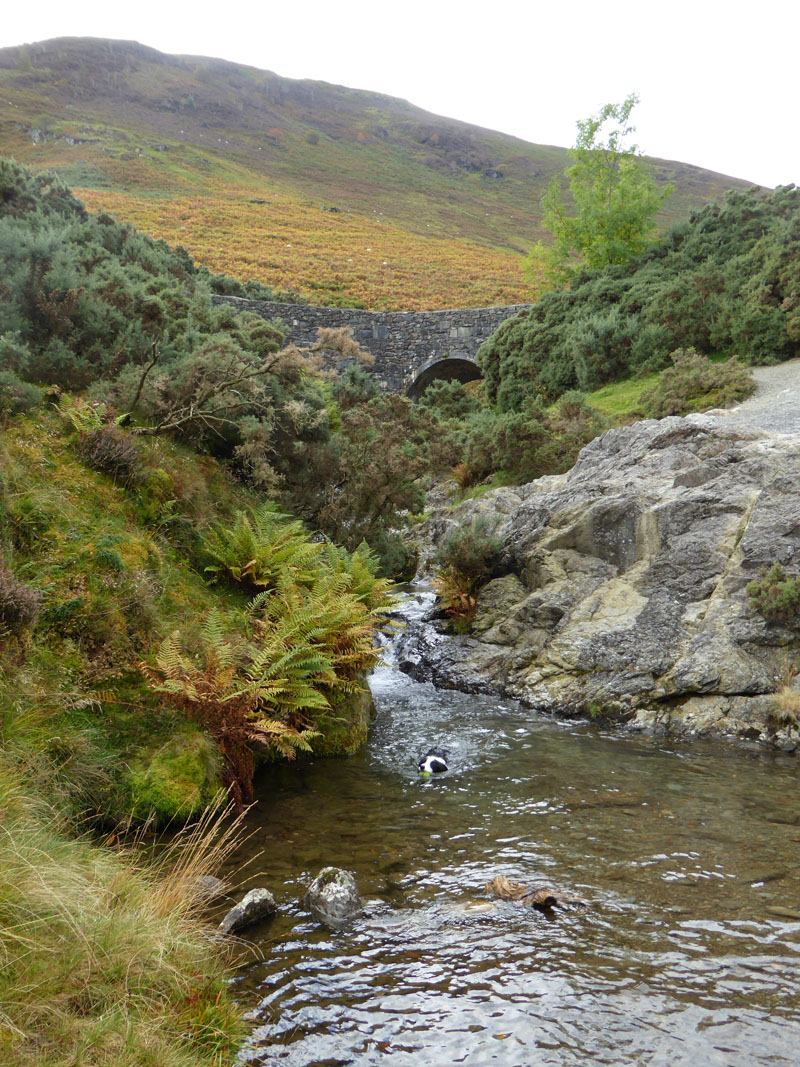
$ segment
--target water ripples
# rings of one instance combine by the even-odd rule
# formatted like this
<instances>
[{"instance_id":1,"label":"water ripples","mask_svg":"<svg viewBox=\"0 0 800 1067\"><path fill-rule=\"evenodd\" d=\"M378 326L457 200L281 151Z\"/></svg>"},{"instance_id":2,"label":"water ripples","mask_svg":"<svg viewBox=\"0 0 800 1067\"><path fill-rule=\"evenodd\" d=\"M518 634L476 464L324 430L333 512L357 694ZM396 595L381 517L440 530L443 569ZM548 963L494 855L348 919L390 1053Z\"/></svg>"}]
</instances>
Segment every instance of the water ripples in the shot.
<instances>
[{"instance_id":1,"label":"water ripples","mask_svg":"<svg viewBox=\"0 0 800 1067\"><path fill-rule=\"evenodd\" d=\"M252 1034L241 1056L244 1063L307 1067L338 1064L444 1067L449 1064L570 1067L587 1064L728 1067L797 1064L800 1045L800 923L770 916L770 906L800 907L800 834L795 823L798 763L787 758L745 754L703 744L684 748L546 720L505 700L434 691L385 667L374 680L380 714L367 750L352 759L275 768L262 780L249 851L263 853L245 868L244 886L267 884L279 898L280 914L264 932L261 958L243 962L237 982L241 1001L252 1003ZM327 864L354 870L366 905L351 927L332 933L311 920L298 903L310 878ZM482 887L499 873L518 881L549 880L558 890L589 900L589 906L564 909L554 919L512 903L487 903ZM450 773L420 781L415 761L434 743L450 749Z\"/></svg>"}]
</instances>

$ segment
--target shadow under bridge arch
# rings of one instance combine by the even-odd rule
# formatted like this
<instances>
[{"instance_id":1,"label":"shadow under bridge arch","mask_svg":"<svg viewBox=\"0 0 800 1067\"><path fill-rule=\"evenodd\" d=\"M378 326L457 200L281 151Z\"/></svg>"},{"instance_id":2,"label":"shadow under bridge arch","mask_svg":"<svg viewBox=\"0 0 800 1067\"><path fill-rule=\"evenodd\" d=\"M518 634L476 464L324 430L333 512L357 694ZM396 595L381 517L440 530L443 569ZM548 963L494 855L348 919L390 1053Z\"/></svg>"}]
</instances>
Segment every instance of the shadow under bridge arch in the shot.
<instances>
[{"instance_id":1,"label":"shadow under bridge arch","mask_svg":"<svg viewBox=\"0 0 800 1067\"><path fill-rule=\"evenodd\" d=\"M409 397L414 400L418 399L432 382L439 380L451 381L456 380L463 383L482 378L482 373L480 368L474 360L462 357L447 357L441 359L437 359L426 365L416 376L407 387L406 392Z\"/></svg>"}]
</instances>

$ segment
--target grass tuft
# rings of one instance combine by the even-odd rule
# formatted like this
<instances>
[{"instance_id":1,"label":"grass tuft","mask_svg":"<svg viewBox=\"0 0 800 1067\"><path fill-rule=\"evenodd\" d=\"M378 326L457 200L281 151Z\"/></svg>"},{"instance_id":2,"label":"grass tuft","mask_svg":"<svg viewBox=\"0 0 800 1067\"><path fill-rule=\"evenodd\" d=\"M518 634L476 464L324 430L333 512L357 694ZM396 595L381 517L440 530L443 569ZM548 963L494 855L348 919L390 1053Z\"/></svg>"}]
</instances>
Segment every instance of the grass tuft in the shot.
<instances>
[{"instance_id":1,"label":"grass tuft","mask_svg":"<svg viewBox=\"0 0 800 1067\"><path fill-rule=\"evenodd\" d=\"M224 970L227 955L212 933L198 923L198 876L216 864L231 845L231 833L219 835L219 817L209 816L175 844L160 862L158 874L145 868L139 852L103 849L87 839L69 840L59 811L31 793L9 767L0 765L0 808L4 814L0 834L0 930L0 1062L24 1066L62 1064L177 1067L229 1063L243 1034L240 1013L227 995Z\"/></svg>"}]
</instances>

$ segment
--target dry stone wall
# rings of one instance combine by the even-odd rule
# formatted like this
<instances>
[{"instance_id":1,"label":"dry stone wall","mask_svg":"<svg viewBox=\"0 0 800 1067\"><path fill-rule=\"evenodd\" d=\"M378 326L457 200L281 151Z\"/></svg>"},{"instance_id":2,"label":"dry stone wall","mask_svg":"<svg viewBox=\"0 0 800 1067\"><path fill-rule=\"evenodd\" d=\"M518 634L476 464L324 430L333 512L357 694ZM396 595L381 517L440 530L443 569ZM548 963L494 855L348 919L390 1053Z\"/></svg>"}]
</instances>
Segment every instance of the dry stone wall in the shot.
<instances>
[{"instance_id":1,"label":"dry stone wall","mask_svg":"<svg viewBox=\"0 0 800 1067\"><path fill-rule=\"evenodd\" d=\"M280 319L287 330L287 340L305 348L315 341L319 327L350 327L355 340L376 358L372 373L385 390L403 393L413 391L414 384L424 371L430 371L430 377L461 377L454 366L457 361L474 363L480 345L507 319L530 305L513 305L474 309L459 309L423 312L384 312L302 305L216 296L215 303L227 302L260 314L269 319ZM441 361L445 361L441 367L433 367Z\"/></svg>"}]
</instances>

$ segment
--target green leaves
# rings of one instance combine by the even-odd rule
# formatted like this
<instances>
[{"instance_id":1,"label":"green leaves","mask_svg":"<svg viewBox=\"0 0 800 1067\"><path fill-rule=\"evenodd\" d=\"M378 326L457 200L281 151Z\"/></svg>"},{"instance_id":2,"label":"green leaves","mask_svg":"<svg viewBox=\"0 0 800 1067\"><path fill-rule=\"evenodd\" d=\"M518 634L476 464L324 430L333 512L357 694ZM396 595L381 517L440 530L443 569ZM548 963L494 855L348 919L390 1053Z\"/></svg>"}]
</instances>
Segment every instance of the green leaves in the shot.
<instances>
[{"instance_id":1,"label":"green leaves","mask_svg":"<svg viewBox=\"0 0 800 1067\"><path fill-rule=\"evenodd\" d=\"M278 511L274 505L268 502L249 513L238 512L233 527L216 526L202 545L211 562L204 570L216 580L224 576L250 590L283 590L296 583L308 583L314 579L314 562L322 550L321 544L310 541L302 523Z\"/></svg>"},{"instance_id":2,"label":"green leaves","mask_svg":"<svg viewBox=\"0 0 800 1067\"><path fill-rule=\"evenodd\" d=\"M388 583L374 577L375 560L365 545L352 554L333 546L310 541L302 524L266 504L248 514L240 512L232 528L217 526L205 549L214 562L206 569L216 577L225 575L248 589L260 589L243 616L210 611L197 635L173 633L159 646L154 665L139 665L153 688L210 732L225 759L227 784L237 804L251 799L255 747L292 759L297 750L308 750L346 697L361 690L363 675L378 662L375 634L386 623L382 615L392 604Z\"/></svg>"},{"instance_id":3,"label":"green leaves","mask_svg":"<svg viewBox=\"0 0 800 1067\"><path fill-rule=\"evenodd\" d=\"M780 564L775 563L768 570L762 571L761 578L749 583L746 588L751 608L759 613L770 622L777 623L796 628L800 627L800 575L788 576Z\"/></svg>"},{"instance_id":4,"label":"green leaves","mask_svg":"<svg viewBox=\"0 0 800 1067\"><path fill-rule=\"evenodd\" d=\"M544 257L553 280L559 283L567 282L581 265L593 268L624 262L645 248L655 229L654 218L661 204L671 193L671 186L661 189L643 163L637 146L625 142L634 129L629 123L630 113L639 99L634 93L619 104L606 104L597 115L578 122L578 139L570 153L575 162L565 170L574 207L572 211L563 203L561 181L555 180L542 200L543 222L556 238L551 249L536 248L535 254ZM612 121L617 123L609 128L605 141L599 138L601 131Z\"/></svg>"},{"instance_id":5,"label":"green leaves","mask_svg":"<svg viewBox=\"0 0 800 1067\"><path fill-rule=\"evenodd\" d=\"M571 288L547 292L535 306L507 321L481 348L479 355L488 397L504 410L518 410L526 396L538 394L550 402L571 388L589 389L640 372L651 373L667 366L673 350L692 347L705 354L736 352L745 363L774 363L794 356L800 334L800 189L785 187L770 191L756 189L728 194L723 204L711 204L676 226L633 260L574 275Z\"/></svg>"}]
</instances>

